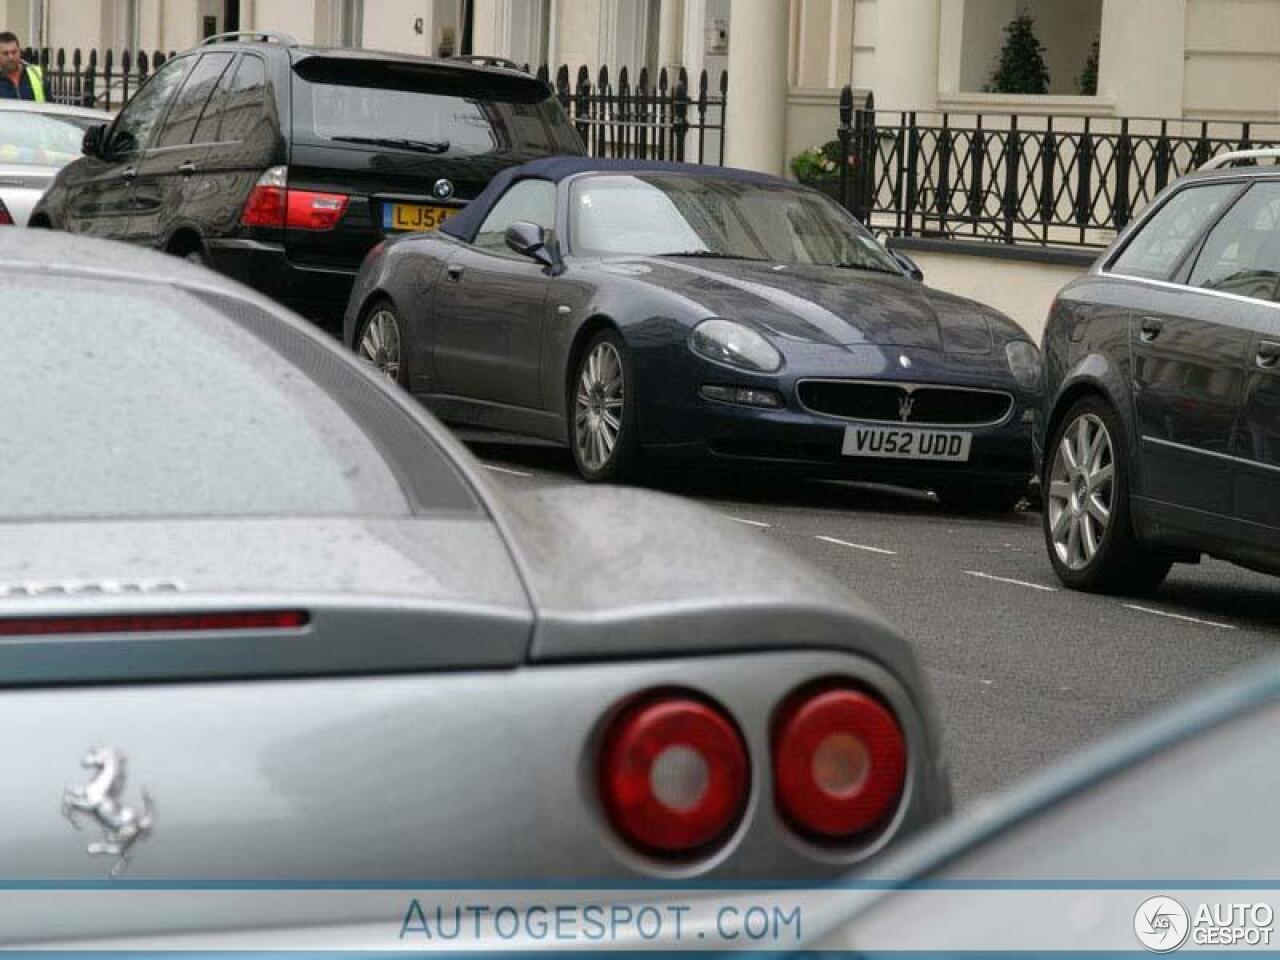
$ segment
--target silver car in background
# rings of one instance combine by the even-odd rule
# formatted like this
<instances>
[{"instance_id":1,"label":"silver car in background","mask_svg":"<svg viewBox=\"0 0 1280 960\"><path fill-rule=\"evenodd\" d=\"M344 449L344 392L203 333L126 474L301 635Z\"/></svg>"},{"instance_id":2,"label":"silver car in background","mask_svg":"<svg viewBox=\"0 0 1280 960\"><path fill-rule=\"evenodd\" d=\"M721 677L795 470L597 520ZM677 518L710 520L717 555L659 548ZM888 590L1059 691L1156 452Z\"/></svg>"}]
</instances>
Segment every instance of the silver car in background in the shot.
<instances>
[{"instance_id":1,"label":"silver car in background","mask_svg":"<svg viewBox=\"0 0 1280 960\"><path fill-rule=\"evenodd\" d=\"M915 656L896 632L841 585L730 521L677 498L622 488L559 487L521 495L495 491L469 453L403 392L299 318L230 280L156 252L42 231L0 232L0 263L9 348L0 354L0 657L0 751L16 789L0 793L0 851L7 877L24 883L248 881L494 884L821 880L853 868L944 815L951 805L935 716ZM39 942L55 932L88 937L148 932L116 912L70 919L35 910L6 922L6 942ZM145 920L191 931L283 923L267 900L250 899L228 916L196 911Z\"/></svg>"},{"instance_id":2,"label":"silver car in background","mask_svg":"<svg viewBox=\"0 0 1280 960\"><path fill-rule=\"evenodd\" d=\"M0 225L25 226L36 203L52 183L59 170L80 156L83 134L88 127L112 121L112 114L92 109L48 103L40 104L28 101L0 100Z\"/></svg>"}]
</instances>

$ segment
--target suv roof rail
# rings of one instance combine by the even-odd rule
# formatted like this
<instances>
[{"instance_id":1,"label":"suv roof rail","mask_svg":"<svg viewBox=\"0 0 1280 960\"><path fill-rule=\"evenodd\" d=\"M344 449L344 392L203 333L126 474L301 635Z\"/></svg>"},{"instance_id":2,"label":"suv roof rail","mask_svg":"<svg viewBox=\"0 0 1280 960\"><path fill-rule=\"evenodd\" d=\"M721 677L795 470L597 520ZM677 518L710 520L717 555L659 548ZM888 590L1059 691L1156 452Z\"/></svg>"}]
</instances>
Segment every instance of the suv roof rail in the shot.
<instances>
[{"instance_id":1,"label":"suv roof rail","mask_svg":"<svg viewBox=\"0 0 1280 960\"><path fill-rule=\"evenodd\" d=\"M523 71L522 67L517 63L509 59L492 55L458 54L444 58L450 61L465 62L475 66L490 67L499 67L519 71Z\"/></svg>"},{"instance_id":2,"label":"suv roof rail","mask_svg":"<svg viewBox=\"0 0 1280 960\"><path fill-rule=\"evenodd\" d=\"M286 33L275 31L234 31L213 35L206 38L201 42L201 46L224 42L235 42L243 38L247 38L264 42L274 42L287 46L293 46L297 44L297 39Z\"/></svg>"},{"instance_id":3,"label":"suv roof rail","mask_svg":"<svg viewBox=\"0 0 1280 960\"><path fill-rule=\"evenodd\" d=\"M1254 149L1229 152L1217 155L1199 168L1200 172L1215 170L1231 165L1236 162L1246 160L1269 159L1280 161L1280 149L1274 148Z\"/></svg>"}]
</instances>

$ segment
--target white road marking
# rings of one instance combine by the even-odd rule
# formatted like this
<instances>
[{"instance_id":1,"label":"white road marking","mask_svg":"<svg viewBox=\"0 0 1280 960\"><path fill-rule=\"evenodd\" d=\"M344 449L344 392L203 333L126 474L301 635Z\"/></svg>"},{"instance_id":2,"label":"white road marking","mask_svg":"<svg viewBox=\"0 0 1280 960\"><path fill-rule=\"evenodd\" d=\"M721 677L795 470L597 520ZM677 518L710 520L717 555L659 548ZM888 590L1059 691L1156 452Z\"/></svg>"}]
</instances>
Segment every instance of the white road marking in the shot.
<instances>
[{"instance_id":1,"label":"white road marking","mask_svg":"<svg viewBox=\"0 0 1280 960\"><path fill-rule=\"evenodd\" d=\"M986 580L1025 587L1045 592L1057 592L1056 588L1043 585L1031 582L997 576L977 571L964 571L967 575Z\"/></svg>"},{"instance_id":2,"label":"white road marking","mask_svg":"<svg viewBox=\"0 0 1280 960\"><path fill-rule=\"evenodd\" d=\"M1135 611L1142 612L1182 621L1203 625L1219 629L1230 630L1239 629L1234 625L1206 620L1198 618L1127 603L1122 606Z\"/></svg>"},{"instance_id":3,"label":"white road marking","mask_svg":"<svg viewBox=\"0 0 1280 960\"><path fill-rule=\"evenodd\" d=\"M827 536L817 535L816 539L829 543L876 554L882 555L893 556L897 555L896 551L851 542Z\"/></svg>"},{"instance_id":4,"label":"white road marking","mask_svg":"<svg viewBox=\"0 0 1280 960\"><path fill-rule=\"evenodd\" d=\"M490 471L519 477L530 478L534 476L532 473L525 472L498 466L492 464L484 463L483 466Z\"/></svg>"},{"instance_id":5,"label":"white road marking","mask_svg":"<svg viewBox=\"0 0 1280 960\"><path fill-rule=\"evenodd\" d=\"M722 514L725 518L737 523L760 528L767 529L771 529L771 524L763 522L734 516L726 514Z\"/></svg>"}]
</instances>

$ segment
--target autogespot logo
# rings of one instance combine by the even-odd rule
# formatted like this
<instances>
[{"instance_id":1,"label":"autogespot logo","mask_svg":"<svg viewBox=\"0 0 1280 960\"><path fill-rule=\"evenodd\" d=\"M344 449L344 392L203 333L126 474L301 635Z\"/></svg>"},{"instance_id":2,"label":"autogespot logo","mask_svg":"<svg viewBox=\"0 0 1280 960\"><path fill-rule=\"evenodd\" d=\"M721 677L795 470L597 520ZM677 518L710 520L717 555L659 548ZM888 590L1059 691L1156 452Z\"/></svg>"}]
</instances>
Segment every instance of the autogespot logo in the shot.
<instances>
[{"instance_id":1,"label":"autogespot logo","mask_svg":"<svg viewBox=\"0 0 1280 960\"><path fill-rule=\"evenodd\" d=\"M1139 906L1134 917L1134 931L1140 943L1150 951L1161 953L1169 952L1181 947L1189 935L1190 917L1185 907L1176 899L1166 896L1156 896L1148 899Z\"/></svg>"}]
</instances>

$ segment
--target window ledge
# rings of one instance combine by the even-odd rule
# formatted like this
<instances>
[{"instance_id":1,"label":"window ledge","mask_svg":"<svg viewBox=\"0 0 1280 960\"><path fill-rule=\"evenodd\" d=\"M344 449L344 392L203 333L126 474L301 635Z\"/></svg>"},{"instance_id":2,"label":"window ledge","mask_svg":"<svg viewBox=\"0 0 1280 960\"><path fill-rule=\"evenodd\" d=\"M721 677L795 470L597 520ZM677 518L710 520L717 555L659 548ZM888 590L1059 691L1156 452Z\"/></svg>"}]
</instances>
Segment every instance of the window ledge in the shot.
<instances>
[{"instance_id":1,"label":"window ledge","mask_svg":"<svg viewBox=\"0 0 1280 960\"><path fill-rule=\"evenodd\" d=\"M791 86L788 91L787 101L789 105L804 106L830 106L838 108L842 88L834 87L807 87ZM864 103L869 92L863 88L854 88L854 106L859 106Z\"/></svg>"},{"instance_id":2,"label":"window ledge","mask_svg":"<svg viewBox=\"0 0 1280 960\"><path fill-rule=\"evenodd\" d=\"M1116 103L1113 97L1101 96L1029 95L983 93L938 92L938 111L943 112L992 113L1019 114L1093 116L1116 116Z\"/></svg>"}]
</instances>

